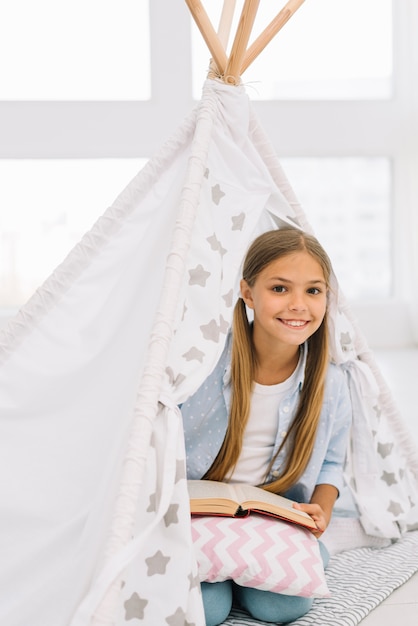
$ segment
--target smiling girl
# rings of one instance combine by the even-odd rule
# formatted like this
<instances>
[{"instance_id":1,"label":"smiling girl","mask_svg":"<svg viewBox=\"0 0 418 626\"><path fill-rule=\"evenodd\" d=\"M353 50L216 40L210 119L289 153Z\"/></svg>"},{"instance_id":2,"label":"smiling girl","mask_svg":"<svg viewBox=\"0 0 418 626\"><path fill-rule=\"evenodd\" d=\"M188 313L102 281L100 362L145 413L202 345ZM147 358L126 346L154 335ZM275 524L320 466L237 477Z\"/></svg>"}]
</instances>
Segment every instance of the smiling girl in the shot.
<instances>
[{"instance_id":1,"label":"smiling girl","mask_svg":"<svg viewBox=\"0 0 418 626\"><path fill-rule=\"evenodd\" d=\"M264 233L251 244L244 261L240 298L235 306L232 332L217 366L195 394L181 408L184 422L188 478L254 484L297 501L296 507L310 514L316 523L315 537L319 538L329 524L334 504L343 485L343 468L351 419L351 408L348 389L342 371L329 361L327 318L327 306L331 266L328 256L314 237L295 229L287 228ZM229 580L220 583L201 583L207 626L215 626L226 619L234 599L255 618L276 623L291 622L307 612L312 604L312 599L284 595L239 586ZM325 566L328 558L324 546L320 544Z\"/></svg>"}]
</instances>

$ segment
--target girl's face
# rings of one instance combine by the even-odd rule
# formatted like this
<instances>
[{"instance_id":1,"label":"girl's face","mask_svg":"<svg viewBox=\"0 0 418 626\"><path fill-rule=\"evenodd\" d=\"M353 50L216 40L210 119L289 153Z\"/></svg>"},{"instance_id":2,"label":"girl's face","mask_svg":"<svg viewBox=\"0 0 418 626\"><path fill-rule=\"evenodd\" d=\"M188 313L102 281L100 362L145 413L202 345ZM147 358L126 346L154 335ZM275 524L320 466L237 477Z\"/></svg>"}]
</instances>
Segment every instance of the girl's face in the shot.
<instances>
[{"instance_id":1,"label":"girl's face","mask_svg":"<svg viewBox=\"0 0 418 626\"><path fill-rule=\"evenodd\" d=\"M327 299L327 287L323 271L318 261L305 251L300 251L288 255L272 262L261 271L252 287L243 279L241 283L241 294L247 306L254 311L254 342L263 341L264 345L276 345L281 344L298 346L305 342L321 325L326 311Z\"/></svg>"}]
</instances>

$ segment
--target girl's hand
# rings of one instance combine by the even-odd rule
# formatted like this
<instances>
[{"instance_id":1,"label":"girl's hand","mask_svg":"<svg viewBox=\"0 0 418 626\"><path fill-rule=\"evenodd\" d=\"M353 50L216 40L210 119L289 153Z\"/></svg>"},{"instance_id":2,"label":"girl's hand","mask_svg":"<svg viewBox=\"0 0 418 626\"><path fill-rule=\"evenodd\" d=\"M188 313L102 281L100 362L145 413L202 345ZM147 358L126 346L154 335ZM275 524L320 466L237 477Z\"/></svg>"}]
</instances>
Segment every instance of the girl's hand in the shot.
<instances>
[{"instance_id":1,"label":"girl's hand","mask_svg":"<svg viewBox=\"0 0 418 626\"><path fill-rule=\"evenodd\" d=\"M339 491L333 485L325 484L320 484L315 487L311 500L309 504L295 503L294 508L304 511L310 515L316 523L317 529L312 531L315 537L319 538L326 529L331 519L333 507Z\"/></svg>"},{"instance_id":2,"label":"girl's hand","mask_svg":"<svg viewBox=\"0 0 418 626\"><path fill-rule=\"evenodd\" d=\"M312 529L311 531L316 538L320 538L323 533L326 529L328 525L329 521L324 511L320 505L313 503L309 504L303 503L294 503L293 506L294 508L305 512L309 514L314 521L317 527L317 530Z\"/></svg>"}]
</instances>

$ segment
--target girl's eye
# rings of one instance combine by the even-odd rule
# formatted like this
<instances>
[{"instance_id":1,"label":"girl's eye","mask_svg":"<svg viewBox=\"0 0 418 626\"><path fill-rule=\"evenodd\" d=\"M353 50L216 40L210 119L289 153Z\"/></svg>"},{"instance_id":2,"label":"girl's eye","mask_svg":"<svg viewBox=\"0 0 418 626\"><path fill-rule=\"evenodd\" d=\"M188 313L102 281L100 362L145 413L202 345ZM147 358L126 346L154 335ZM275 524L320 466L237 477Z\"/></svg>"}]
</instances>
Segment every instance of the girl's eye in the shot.
<instances>
[{"instance_id":1,"label":"girl's eye","mask_svg":"<svg viewBox=\"0 0 418 626\"><path fill-rule=\"evenodd\" d=\"M308 289L307 293L314 295L320 294L321 292L321 290L317 288L311 287L313 288Z\"/></svg>"},{"instance_id":2,"label":"girl's eye","mask_svg":"<svg viewBox=\"0 0 418 626\"><path fill-rule=\"evenodd\" d=\"M283 293L287 290L286 289L283 285L278 285L273 287L273 291L279 293Z\"/></svg>"}]
</instances>

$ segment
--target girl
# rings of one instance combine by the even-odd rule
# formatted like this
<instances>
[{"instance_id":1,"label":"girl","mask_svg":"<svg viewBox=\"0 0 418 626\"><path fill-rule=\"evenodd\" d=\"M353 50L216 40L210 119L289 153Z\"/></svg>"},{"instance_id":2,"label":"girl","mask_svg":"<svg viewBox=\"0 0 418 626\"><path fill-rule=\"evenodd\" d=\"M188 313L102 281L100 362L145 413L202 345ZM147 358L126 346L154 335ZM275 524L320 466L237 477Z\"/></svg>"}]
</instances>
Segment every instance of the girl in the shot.
<instances>
[{"instance_id":1,"label":"girl","mask_svg":"<svg viewBox=\"0 0 418 626\"><path fill-rule=\"evenodd\" d=\"M234 311L232 334L215 369L198 390L181 408L184 421L188 478L257 484L267 490L282 494L296 501L295 507L309 513L316 523L315 536L319 538L329 523L335 501L343 485L342 471L351 419L349 394L343 374L337 366L329 362L327 319L327 303L331 270L329 258L315 238L298 230L287 228L264 233L251 244L244 261L241 294ZM240 586L228 580L220 583L201 583L207 626L216 626L226 619L234 599L256 619L278 623L293 621L308 611L313 599L288 596ZM325 547L320 545L325 566L328 558ZM247 312L252 312L250 321Z\"/></svg>"}]
</instances>

